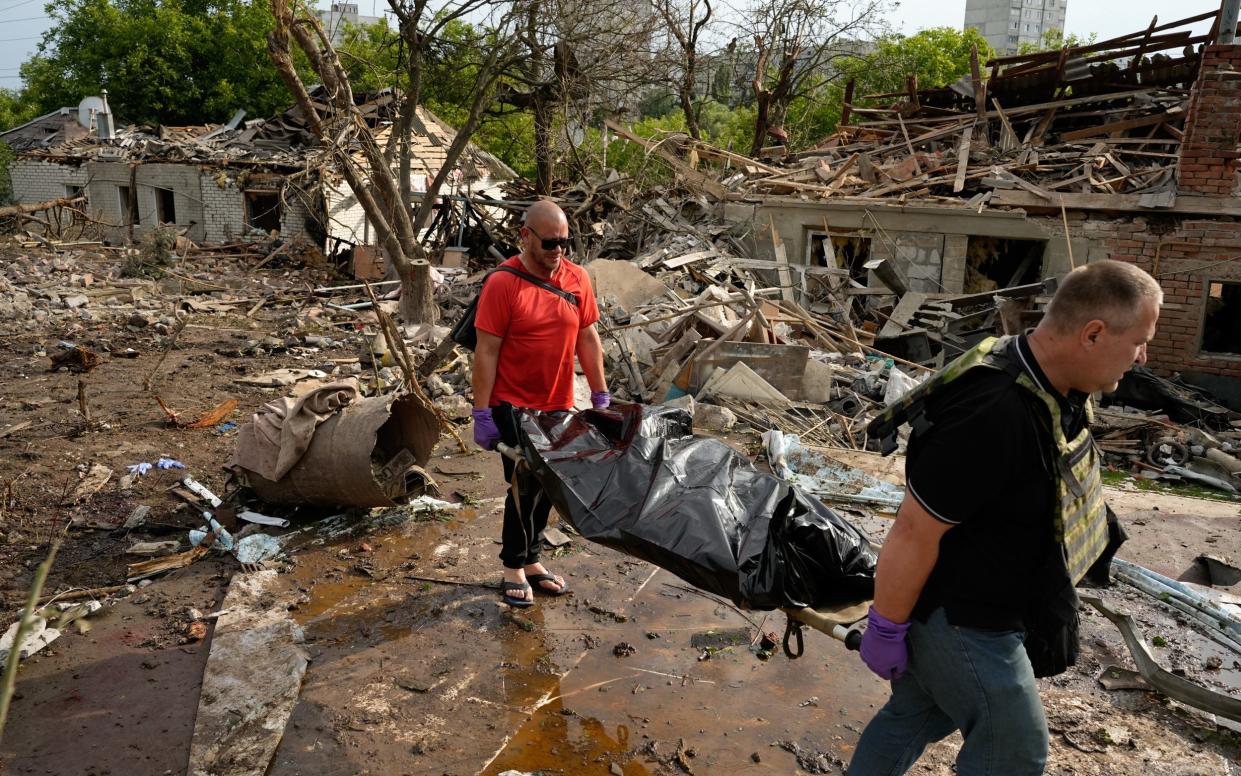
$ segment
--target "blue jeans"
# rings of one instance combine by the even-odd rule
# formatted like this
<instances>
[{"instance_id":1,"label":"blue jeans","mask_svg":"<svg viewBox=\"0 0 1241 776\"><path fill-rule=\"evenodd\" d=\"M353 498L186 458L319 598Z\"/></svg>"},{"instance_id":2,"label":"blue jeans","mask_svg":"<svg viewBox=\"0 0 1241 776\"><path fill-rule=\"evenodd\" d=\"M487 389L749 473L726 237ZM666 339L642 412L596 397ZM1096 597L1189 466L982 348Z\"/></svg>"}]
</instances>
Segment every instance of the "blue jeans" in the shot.
<instances>
[{"instance_id":1,"label":"blue jeans","mask_svg":"<svg viewBox=\"0 0 1241 776\"><path fill-rule=\"evenodd\" d=\"M925 624L914 621L908 633L910 659L908 671L892 684L892 697L865 728L847 772L848 776L898 776L906 772L928 745L960 729L965 739L957 760L957 776L1037 776L1044 772L1048 748L1048 730L1033 672L1023 646L1022 631L989 631L949 625L942 607L932 613Z\"/></svg>"}]
</instances>

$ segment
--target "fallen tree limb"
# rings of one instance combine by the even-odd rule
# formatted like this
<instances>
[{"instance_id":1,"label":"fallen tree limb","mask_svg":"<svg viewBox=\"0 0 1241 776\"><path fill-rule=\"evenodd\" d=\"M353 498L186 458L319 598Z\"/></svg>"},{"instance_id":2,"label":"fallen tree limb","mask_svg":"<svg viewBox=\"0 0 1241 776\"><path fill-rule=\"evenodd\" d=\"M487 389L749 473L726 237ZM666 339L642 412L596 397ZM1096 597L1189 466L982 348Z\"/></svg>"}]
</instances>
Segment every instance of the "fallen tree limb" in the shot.
<instances>
[{"instance_id":1,"label":"fallen tree limb","mask_svg":"<svg viewBox=\"0 0 1241 776\"><path fill-rule=\"evenodd\" d=\"M57 207L86 202L85 196L63 198L36 203L12 205L13 206L0 207L0 218L32 213L48 210Z\"/></svg>"}]
</instances>

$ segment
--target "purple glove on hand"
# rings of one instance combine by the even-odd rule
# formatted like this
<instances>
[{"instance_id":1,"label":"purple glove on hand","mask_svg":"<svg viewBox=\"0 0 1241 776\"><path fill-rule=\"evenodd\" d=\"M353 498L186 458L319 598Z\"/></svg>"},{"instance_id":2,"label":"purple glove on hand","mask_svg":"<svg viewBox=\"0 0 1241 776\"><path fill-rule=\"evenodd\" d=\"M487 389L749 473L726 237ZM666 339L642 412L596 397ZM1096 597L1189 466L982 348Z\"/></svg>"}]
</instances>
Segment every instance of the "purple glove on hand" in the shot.
<instances>
[{"instance_id":1,"label":"purple glove on hand","mask_svg":"<svg viewBox=\"0 0 1241 776\"><path fill-rule=\"evenodd\" d=\"M874 673L886 680L897 680L903 675L908 665L908 651L905 639L910 623L894 623L877 612L872 605L869 610L867 627L863 635L860 647L860 655L863 661Z\"/></svg>"},{"instance_id":2,"label":"purple glove on hand","mask_svg":"<svg viewBox=\"0 0 1241 776\"><path fill-rule=\"evenodd\" d=\"M591 404L594 409L603 409L610 406L611 397L609 392L605 390L601 391L591 391Z\"/></svg>"},{"instance_id":3,"label":"purple glove on hand","mask_svg":"<svg viewBox=\"0 0 1241 776\"><path fill-rule=\"evenodd\" d=\"M490 408L476 408L472 410L473 426L473 435L475 443L484 450L494 450L501 437L500 431L496 425Z\"/></svg>"}]
</instances>

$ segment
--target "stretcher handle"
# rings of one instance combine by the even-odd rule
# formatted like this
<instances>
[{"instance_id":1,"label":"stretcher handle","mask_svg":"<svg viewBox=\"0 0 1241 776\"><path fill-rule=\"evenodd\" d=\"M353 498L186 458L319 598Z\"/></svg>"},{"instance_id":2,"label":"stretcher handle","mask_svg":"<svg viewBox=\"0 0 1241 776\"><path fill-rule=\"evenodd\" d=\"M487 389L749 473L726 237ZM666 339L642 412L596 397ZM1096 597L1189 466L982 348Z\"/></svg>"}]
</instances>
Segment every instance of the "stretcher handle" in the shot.
<instances>
[{"instance_id":1,"label":"stretcher handle","mask_svg":"<svg viewBox=\"0 0 1241 776\"><path fill-rule=\"evenodd\" d=\"M808 625L790 616L786 616L786 628L782 645L784 653L789 659L796 659L802 656L804 649L804 640L802 629ZM825 632L833 638L843 643L849 651L859 651L864 629L856 624L852 626L836 625Z\"/></svg>"}]
</instances>

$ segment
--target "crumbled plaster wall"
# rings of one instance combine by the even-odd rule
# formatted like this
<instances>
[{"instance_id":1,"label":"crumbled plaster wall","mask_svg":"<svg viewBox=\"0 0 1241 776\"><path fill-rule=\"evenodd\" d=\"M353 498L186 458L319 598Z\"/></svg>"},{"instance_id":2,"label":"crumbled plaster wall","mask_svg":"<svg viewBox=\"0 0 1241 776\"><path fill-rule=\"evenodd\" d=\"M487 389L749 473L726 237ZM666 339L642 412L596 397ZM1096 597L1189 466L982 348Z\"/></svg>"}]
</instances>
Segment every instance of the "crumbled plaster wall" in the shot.
<instances>
[{"instance_id":1,"label":"crumbled plaster wall","mask_svg":"<svg viewBox=\"0 0 1241 776\"><path fill-rule=\"evenodd\" d=\"M942 279L945 234L914 232L885 232L885 238L871 238L871 259L882 258L892 260L904 273L911 291L930 293L946 292Z\"/></svg>"},{"instance_id":2,"label":"crumbled plaster wall","mask_svg":"<svg viewBox=\"0 0 1241 776\"><path fill-rule=\"evenodd\" d=\"M137 218L132 231L135 239L157 227L157 188L174 191L175 226L187 230L187 237L196 242L225 242L245 234L245 201L234 172L185 165L150 162L139 164L133 171L128 161L93 161L78 165L61 164L42 160L16 159L11 166L15 202L36 203L67 196L69 186L85 187L90 215L106 225L106 236L113 241L124 241L129 231L124 222L120 188L136 184ZM308 194L290 188L286 193L281 221L281 237L313 239L306 225L314 219L315 207Z\"/></svg>"}]
</instances>

